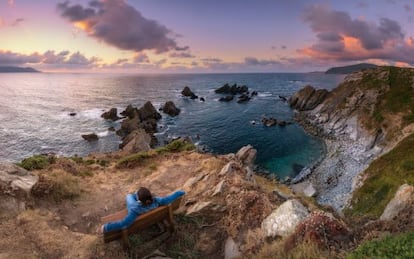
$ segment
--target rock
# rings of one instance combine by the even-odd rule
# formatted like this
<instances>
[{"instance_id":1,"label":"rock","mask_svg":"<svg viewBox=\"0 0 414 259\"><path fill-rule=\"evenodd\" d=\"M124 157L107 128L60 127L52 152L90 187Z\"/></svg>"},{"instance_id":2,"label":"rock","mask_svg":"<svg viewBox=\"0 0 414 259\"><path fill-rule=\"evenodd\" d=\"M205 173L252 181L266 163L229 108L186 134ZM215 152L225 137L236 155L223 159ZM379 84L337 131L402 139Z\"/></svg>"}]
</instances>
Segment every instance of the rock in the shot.
<instances>
[{"instance_id":1,"label":"rock","mask_svg":"<svg viewBox=\"0 0 414 259\"><path fill-rule=\"evenodd\" d=\"M227 83L221 87L217 89L215 89L215 93L230 93L230 90L231 88Z\"/></svg>"},{"instance_id":2,"label":"rock","mask_svg":"<svg viewBox=\"0 0 414 259\"><path fill-rule=\"evenodd\" d=\"M200 101L203 102L205 102L205 98L201 97L200 96Z\"/></svg>"},{"instance_id":3,"label":"rock","mask_svg":"<svg viewBox=\"0 0 414 259\"><path fill-rule=\"evenodd\" d=\"M312 86L308 85L307 85L292 96L288 101L291 107L300 111L311 110L324 101L328 93L328 91L324 89L315 90Z\"/></svg>"},{"instance_id":4,"label":"rock","mask_svg":"<svg viewBox=\"0 0 414 259\"><path fill-rule=\"evenodd\" d=\"M188 209L186 215L189 215L194 214L199 212L207 207L213 203L210 202L199 202L195 204Z\"/></svg>"},{"instance_id":5,"label":"rock","mask_svg":"<svg viewBox=\"0 0 414 259\"><path fill-rule=\"evenodd\" d=\"M162 111L167 114L173 117L178 115L180 113L180 109L178 109L172 101L167 101L162 108Z\"/></svg>"},{"instance_id":6,"label":"rock","mask_svg":"<svg viewBox=\"0 0 414 259\"><path fill-rule=\"evenodd\" d=\"M253 167L257 152L251 145L249 145L242 147L236 154L236 158L240 161L241 161L243 165L247 166L252 168Z\"/></svg>"},{"instance_id":7,"label":"rock","mask_svg":"<svg viewBox=\"0 0 414 259\"><path fill-rule=\"evenodd\" d=\"M232 101L234 98L234 96L232 95L227 95L229 96L221 97L219 100L219 101L226 102Z\"/></svg>"},{"instance_id":8,"label":"rock","mask_svg":"<svg viewBox=\"0 0 414 259\"><path fill-rule=\"evenodd\" d=\"M226 241L225 246L224 257L225 259L240 258L242 255L239 249L239 247L235 242L232 237L229 236Z\"/></svg>"},{"instance_id":9,"label":"rock","mask_svg":"<svg viewBox=\"0 0 414 259\"><path fill-rule=\"evenodd\" d=\"M278 125L281 127L285 127L287 124L287 122L285 121L278 121Z\"/></svg>"},{"instance_id":10,"label":"rock","mask_svg":"<svg viewBox=\"0 0 414 259\"><path fill-rule=\"evenodd\" d=\"M108 128L108 131L115 132L116 131L114 127L112 126Z\"/></svg>"},{"instance_id":11,"label":"rock","mask_svg":"<svg viewBox=\"0 0 414 259\"><path fill-rule=\"evenodd\" d=\"M15 164L8 162L0 162L0 211L11 212L17 212L25 209L27 204L31 199L31 191L33 187L38 181L39 177L22 168L15 165Z\"/></svg>"},{"instance_id":12,"label":"rock","mask_svg":"<svg viewBox=\"0 0 414 259\"><path fill-rule=\"evenodd\" d=\"M277 120L274 118L264 118L261 120L263 125L267 127L271 127L276 125L277 124Z\"/></svg>"},{"instance_id":13,"label":"rock","mask_svg":"<svg viewBox=\"0 0 414 259\"><path fill-rule=\"evenodd\" d=\"M380 220L391 220L401 212L410 202L414 201L414 186L408 185L409 184L404 184L400 186L392 200L388 203L382 214L380 218Z\"/></svg>"},{"instance_id":14,"label":"rock","mask_svg":"<svg viewBox=\"0 0 414 259\"><path fill-rule=\"evenodd\" d=\"M289 99L283 96L279 95L278 94L279 99L285 102L289 101L287 100Z\"/></svg>"},{"instance_id":15,"label":"rock","mask_svg":"<svg viewBox=\"0 0 414 259\"><path fill-rule=\"evenodd\" d=\"M155 108L152 104L152 103L148 101L138 110L140 120L143 121L149 120L150 119L157 120L161 119L161 114L159 114Z\"/></svg>"},{"instance_id":16,"label":"rock","mask_svg":"<svg viewBox=\"0 0 414 259\"><path fill-rule=\"evenodd\" d=\"M221 169L221 170L219 174L219 176L222 176L227 175L233 172L237 167L236 163L232 161L228 163Z\"/></svg>"},{"instance_id":17,"label":"rock","mask_svg":"<svg viewBox=\"0 0 414 259\"><path fill-rule=\"evenodd\" d=\"M137 108L133 107L132 105L128 105L125 110L120 113L122 116L127 117L131 119L136 117L138 116L138 112Z\"/></svg>"},{"instance_id":18,"label":"rock","mask_svg":"<svg viewBox=\"0 0 414 259\"><path fill-rule=\"evenodd\" d=\"M242 86L237 86L237 84L235 84L231 86L227 83L226 84L219 88L215 90L215 93L224 94L233 94L231 95L247 93L248 91L248 87L244 85Z\"/></svg>"},{"instance_id":19,"label":"rock","mask_svg":"<svg viewBox=\"0 0 414 259\"><path fill-rule=\"evenodd\" d=\"M103 114L100 116L106 120L110 120L115 121L119 119L120 119L117 114L117 108L112 108L108 111L103 113Z\"/></svg>"},{"instance_id":20,"label":"rock","mask_svg":"<svg viewBox=\"0 0 414 259\"><path fill-rule=\"evenodd\" d=\"M96 141L98 140L98 136L94 133L89 133L91 134L85 134L81 135L84 140L91 141Z\"/></svg>"},{"instance_id":21,"label":"rock","mask_svg":"<svg viewBox=\"0 0 414 259\"><path fill-rule=\"evenodd\" d=\"M225 180L221 180L216 186L212 195L212 196L216 196L218 194L222 193L224 186Z\"/></svg>"},{"instance_id":22,"label":"rock","mask_svg":"<svg viewBox=\"0 0 414 259\"><path fill-rule=\"evenodd\" d=\"M78 114L74 112L72 112L68 114L70 115L68 116L76 116Z\"/></svg>"},{"instance_id":23,"label":"rock","mask_svg":"<svg viewBox=\"0 0 414 259\"><path fill-rule=\"evenodd\" d=\"M120 130L117 131L117 135L124 137L134 131L142 127L140 121L139 117L137 116L138 117L130 118L128 117L121 122L121 126Z\"/></svg>"},{"instance_id":24,"label":"rock","mask_svg":"<svg viewBox=\"0 0 414 259\"><path fill-rule=\"evenodd\" d=\"M183 96L190 97L192 99L197 99L198 97L198 96L194 94L188 86L185 86L181 93Z\"/></svg>"},{"instance_id":25,"label":"rock","mask_svg":"<svg viewBox=\"0 0 414 259\"><path fill-rule=\"evenodd\" d=\"M304 188L303 193L304 195L308 197L312 197L316 196L317 192L312 183L310 183Z\"/></svg>"},{"instance_id":26,"label":"rock","mask_svg":"<svg viewBox=\"0 0 414 259\"><path fill-rule=\"evenodd\" d=\"M264 231L267 237L273 237L280 236L285 237L289 235L294 231L296 226L304 219L309 215L307 208L302 205L299 201L295 200L288 200L271 213L268 217L264 219L261 225L262 230Z\"/></svg>"},{"instance_id":27,"label":"rock","mask_svg":"<svg viewBox=\"0 0 414 259\"><path fill-rule=\"evenodd\" d=\"M150 135L146 133L144 129L137 129L132 132L124 138L123 142L119 146L124 152L129 153L134 153L142 151L149 151L151 148L151 143L152 139Z\"/></svg>"},{"instance_id":28,"label":"rock","mask_svg":"<svg viewBox=\"0 0 414 259\"><path fill-rule=\"evenodd\" d=\"M236 102L241 103L246 102L250 100L251 98L246 94L242 94L242 95L238 97L238 101Z\"/></svg>"},{"instance_id":29,"label":"rock","mask_svg":"<svg viewBox=\"0 0 414 259\"><path fill-rule=\"evenodd\" d=\"M256 91L254 91L251 93L251 97L259 95L258 94L258 92Z\"/></svg>"}]
</instances>

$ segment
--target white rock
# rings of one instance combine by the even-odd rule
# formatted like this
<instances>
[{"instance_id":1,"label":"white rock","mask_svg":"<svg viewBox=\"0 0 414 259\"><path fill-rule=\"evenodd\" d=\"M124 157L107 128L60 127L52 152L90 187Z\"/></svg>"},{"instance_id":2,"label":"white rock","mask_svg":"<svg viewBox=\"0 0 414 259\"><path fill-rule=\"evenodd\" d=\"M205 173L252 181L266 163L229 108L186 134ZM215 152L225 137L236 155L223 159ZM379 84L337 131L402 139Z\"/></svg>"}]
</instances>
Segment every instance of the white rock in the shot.
<instances>
[{"instance_id":1,"label":"white rock","mask_svg":"<svg viewBox=\"0 0 414 259\"><path fill-rule=\"evenodd\" d=\"M241 256L241 253L238 246L235 242L231 237L228 237L225 244L225 254L224 258L227 259L237 258Z\"/></svg>"},{"instance_id":2,"label":"white rock","mask_svg":"<svg viewBox=\"0 0 414 259\"><path fill-rule=\"evenodd\" d=\"M232 173L236 167L237 166L235 162L231 161L232 162L227 163L222 169L219 174L219 176L222 176Z\"/></svg>"},{"instance_id":3,"label":"white rock","mask_svg":"<svg viewBox=\"0 0 414 259\"><path fill-rule=\"evenodd\" d=\"M285 202L275 210L262 222L261 227L267 237L271 237L280 236L284 237L290 235L298 224L309 215L307 208L302 205L299 201L295 200L289 200Z\"/></svg>"},{"instance_id":4,"label":"white rock","mask_svg":"<svg viewBox=\"0 0 414 259\"><path fill-rule=\"evenodd\" d=\"M218 195L216 194L222 193L224 186L225 180L221 180L216 186L214 191L212 195L213 196Z\"/></svg>"},{"instance_id":5,"label":"white rock","mask_svg":"<svg viewBox=\"0 0 414 259\"><path fill-rule=\"evenodd\" d=\"M249 145L242 147L236 154L237 159L239 159L242 163L244 165L251 167L253 166L256 156L257 151L250 145Z\"/></svg>"},{"instance_id":6,"label":"white rock","mask_svg":"<svg viewBox=\"0 0 414 259\"><path fill-rule=\"evenodd\" d=\"M401 210L402 210L406 207L408 203L414 200L414 187L410 185L406 184L404 184L400 186L392 200L388 203L383 213L380 218L382 220L390 220L392 219L399 214Z\"/></svg>"},{"instance_id":7,"label":"white rock","mask_svg":"<svg viewBox=\"0 0 414 259\"><path fill-rule=\"evenodd\" d=\"M195 204L188 209L186 215L194 214L200 211L205 208L211 204L213 203L210 202L199 202Z\"/></svg>"},{"instance_id":8,"label":"white rock","mask_svg":"<svg viewBox=\"0 0 414 259\"><path fill-rule=\"evenodd\" d=\"M304 188L303 193L304 195L308 197L312 197L316 196L317 192L312 184L313 183L310 183Z\"/></svg>"}]
</instances>

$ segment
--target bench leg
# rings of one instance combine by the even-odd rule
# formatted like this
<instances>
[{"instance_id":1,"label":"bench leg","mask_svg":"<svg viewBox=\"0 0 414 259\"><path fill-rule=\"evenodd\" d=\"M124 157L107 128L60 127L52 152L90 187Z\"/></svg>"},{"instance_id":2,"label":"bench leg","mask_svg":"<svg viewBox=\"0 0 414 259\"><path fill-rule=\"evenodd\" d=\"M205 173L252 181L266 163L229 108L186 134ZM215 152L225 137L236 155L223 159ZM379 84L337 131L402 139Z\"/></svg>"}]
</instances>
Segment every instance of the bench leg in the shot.
<instances>
[{"instance_id":1,"label":"bench leg","mask_svg":"<svg viewBox=\"0 0 414 259\"><path fill-rule=\"evenodd\" d=\"M128 233L127 229L123 229L122 232L122 240L121 238L122 247L124 251L128 250L129 246L130 246L129 244Z\"/></svg>"},{"instance_id":2,"label":"bench leg","mask_svg":"<svg viewBox=\"0 0 414 259\"><path fill-rule=\"evenodd\" d=\"M169 206L169 215L167 220L168 220L169 225L168 228L169 226L169 230L172 234L174 231L174 226L173 215L173 211L171 206Z\"/></svg>"}]
</instances>

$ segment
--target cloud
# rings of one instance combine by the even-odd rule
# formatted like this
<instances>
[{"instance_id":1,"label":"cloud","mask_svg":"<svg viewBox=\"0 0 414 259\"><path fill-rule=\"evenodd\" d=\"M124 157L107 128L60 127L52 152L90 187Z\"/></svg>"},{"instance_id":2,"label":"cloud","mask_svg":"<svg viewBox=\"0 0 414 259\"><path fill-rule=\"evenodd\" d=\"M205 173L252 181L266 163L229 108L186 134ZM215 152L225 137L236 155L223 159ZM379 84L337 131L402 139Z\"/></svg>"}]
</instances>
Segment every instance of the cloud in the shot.
<instances>
[{"instance_id":1,"label":"cloud","mask_svg":"<svg viewBox=\"0 0 414 259\"><path fill-rule=\"evenodd\" d=\"M218 63L222 62L222 59L216 58L205 58L201 59L202 62L207 63Z\"/></svg>"},{"instance_id":2,"label":"cloud","mask_svg":"<svg viewBox=\"0 0 414 259\"><path fill-rule=\"evenodd\" d=\"M24 21L26 20L23 18L18 18L12 22L11 26L12 26L14 27L19 25Z\"/></svg>"},{"instance_id":3,"label":"cloud","mask_svg":"<svg viewBox=\"0 0 414 259\"><path fill-rule=\"evenodd\" d=\"M313 5L305 9L303 20L310 25L311 29L315 33L317 40L312 46L299 50L299 53L318 59L344 60L345 61L371 59L384 59L403 62L414 63L414 46L406 39L401 27L398 22L387 18L380 18L378 23L370 22L359 19L352 19L348 13L339 11L332 10L325 6L321 5Z\"/></svg>"},{"instance_id":4,"label":"cloud","mask_svg":"<svg viewBox=\"0 0 414 259\"><path fill-rule=\"evenodd\" d=\"M0 17L0 28L6 25L5 21L3 21L5 20Z\"/></svg>"},{"instance_id":5,"label":"cloud","mask_svg":"<svg viewBox=\"0 0 414 259\"><path fill-rule=\"evenodd\" d=\"M6 51L0 50L0 65L19 65L32 64L41 62L42 58L41 54L35 53L29 55L16 53L10 51Z\"/></svg>"},{"instance_id":6,"label":"cloud","mask_svg":"<svg viewBox=\"0 0 414 259\"><path fill-rule=\"evenodd\" d=\"M278 61L274 60L260 60L254 57L247 57L244 59L244 63L249 66L262 66L275 65L279 65L282 64Z\"/></svg>"},{"instance_id":7,"label":"cloud","mask_svg":"<svg viewBox=\"0 0 414 259\"><path fill-rule=\"evenodd\" d=\"M9 0L7 1L9 6L13 6L15 2L14 0Z\"/></svg>"},{"instance_id":8,"label":"cloud","mask_svg":"<svg viewBox=\"0 0 414 259\"><path fill-rule=\"evenodd\" d=\"M123 0L101 0L99 1L90 1L88 8L81 5L70 5L68 1L58 4L57 8L61 15L63 17L71 22L76 26L84 31L90 36L123 50L129 50L139 52L146 50L153 50L157 53L161 53L173 50L188 50L189 46L179 47L175 39L171 36L173 33L170 29L154 20L143 17L141 13Z\"/></svg>"},{"instance_id":9,"label":"cloud","mask_svg":"<svg viewBox=\"0 0 414 259\"><path fill-rule=\"evenodd\" d=\"M190 53L185 53L187 52L180 53L174 52L170 54L169 57L174 58L195 58L195 56Z\"/></svg>"},{"instance_id":10,"label":"cloud","mask_svg":"<svg viewBox=\"0 0 414 259\"><path fill-rule=\"evenodd\" d=\"M150 63L149 57L144 53L139 53L135 55L133 59L134 63Z\"/></svg>"},{"instance_id":11,"label":"cloud","mask_svg":"<svg viewBox=\"0 0 414 259\"><path fill-rule=\"evenodd\" d=\"M412 11L412 7L408 4L406 4L405 3L404 8L407 12L411 12Z\"/></svg>"}]
</instances>

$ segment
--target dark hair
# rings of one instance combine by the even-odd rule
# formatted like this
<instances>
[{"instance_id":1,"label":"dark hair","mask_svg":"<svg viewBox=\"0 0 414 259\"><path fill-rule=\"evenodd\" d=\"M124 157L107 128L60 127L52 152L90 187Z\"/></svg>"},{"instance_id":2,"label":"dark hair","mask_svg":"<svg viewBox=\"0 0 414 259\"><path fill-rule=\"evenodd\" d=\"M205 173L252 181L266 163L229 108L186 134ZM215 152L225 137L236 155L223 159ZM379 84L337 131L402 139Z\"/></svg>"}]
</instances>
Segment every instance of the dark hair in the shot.
<instances>
[{"instance_id":1,"label":"dark hair","mask_svg":"<svg viewBox=\"0 0 414 259\"><path fill-rule=\"evenodd\" d=\"M138 198L144 206L148 206L149 205L153 202L153 198L151 193L148 189L144 187L140 187L137 192L137 194Z\"/></svg>"}]
</instances>

